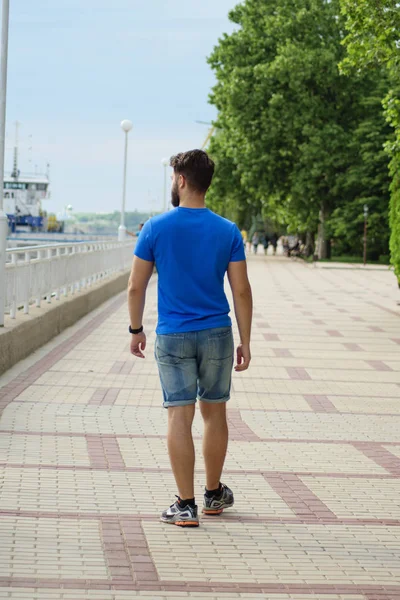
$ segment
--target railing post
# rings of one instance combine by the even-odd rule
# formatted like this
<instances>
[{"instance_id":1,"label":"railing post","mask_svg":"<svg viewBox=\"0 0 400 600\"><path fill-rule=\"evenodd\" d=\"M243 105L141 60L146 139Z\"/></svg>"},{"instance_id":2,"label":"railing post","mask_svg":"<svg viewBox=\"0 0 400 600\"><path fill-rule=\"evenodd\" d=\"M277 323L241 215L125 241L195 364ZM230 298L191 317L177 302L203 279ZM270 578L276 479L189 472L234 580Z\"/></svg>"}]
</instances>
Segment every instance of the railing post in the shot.
<instances>
[{"instance_id":1,"label":"railing post","mask_svg":"<svg viewBox=\"0 0 400 600\"><path fill-rule=\"evenodd\" d=\"M55 291L55 299L58 300L60 299L60 289L58 286ZM56 249L56 259L58 263L59 261L60 253L60 249L58 246Z\"/></svg>"},{"instance_id":2,"label":"railing post","mask_svg":"<svg viewBox=\"0 0 400 600\"><path fill-rule=\"evenodd\" d=\"M89 275L88 276L87 282L89 289L92 285L93 281L93 275L91 274ZM90 254L92 251L92 244L88 244L87 249L87 257L89 260L90 262Z\"/></svg>"},{"instance_id":3,"label":"railing post","mask_svg":"<svg viewBox=\"0 0 400 600\"><path fill-rule=\"evenodd\" d=\"M24 302L24 314L29 314L29 308L30 292L31 282L30 261L30 252L28 251L29 252L25 252L24 259L25 262L28 266L28 280L29 278L28 284L26 288L26 294Z\"/></svg>"},{"instance_id":4,"label":"railing post","mask_svg":"<svg viewBox=\"0 0 400 600\"><path fill-rule=\"evenodd\" d=\"M37 308L40 308L41 303L41 299L40 290L36 298L36 302L35 303ZM37 251L37 259L40 260L41 256L41 252L39 248Z\"/></svg>"},{"instance_id":5,"label":"railing post","mask_svg":"<svg viewBox=\"0 0 400 600\"><path fill-rule=\"evenodd\" d=\"M87 245L83 245L82 247L82 251L84 258L81 260L84 260L86 264L87 252ZM87 287L88 278L85 274L82 279L82 287L85 288ZM84 269L84 273L86 273L86 269Z\"/></svg>"},{"instance_id":6,"label":"railing post","mask_svg":"<svg viewBox=\"0 0 400 600\"><path fill-rule=\"evenodd\" d=\"M79 277L76 283L76 288L77 292L79 292L81 288L81 277ZM82 250L81 246L78 246L75 251L76 252L79 254L81 254L81 250ZM81 260L79 259L78 259L79 261Z\"/></svg>"},{"instance_id":7,"label":"railing post","mask_svg":"<svg viewBox=\"0 0 400 600\"><path fill-rule=\"evenodd\" d=\"M95 272L93 273L91 278L92 282L92 283L96 283L97 279L97 275L96 268L95 266ZM91 250L94 254L95 257L96 255L96 244L97 243L93 242Z\"/></svg>"},{"instance_id":8,"label":"railing post","mask_svg":"<svg viewBox=\"0 0 400 600\"><path fill-rule=\"evenodd\" d=\"M64 288L63 289L63 296L66 297L68 296L68 283L66 283ZM64 256L68 256L68 249L65 247L64 246L63 252ZM65 261L66 265L68 264L67 258Z\"/></svg>"},{"instance_id":9,"label":"railing post","mask_svg":"<svg viewBox=\"0 0 400 600\"><path fill-rule=\"evenodd\" d=\"M72 295L74 295L75 291L75 283L73 280L70 285L71 296ZM75 254L75 249L72 245L71 250L68 254L71 255ZM72 258L71 260L73 260Z\"/></svg>"},{"instance_id":10,"label":"railing post","mask_svg":"<svg viewBox=\"0 0 400 600\"><path fill-rule=\"evenodd\" d=\"M50 282L50 289L48 294L47 295L46 300L47 298L47 303L51 303L51 297L52 293L51 284L51 265L52 253L52 249L50 248L48 248L47 253L47 257L49 264L49 268L50 278L49 276Z\"/></svg>"},{"instance_id":11,"label":"railing post","mask_svg":"<svg viewBox=\"0 0 400 600\"><path fill-rule=\"evenodd\" d=\"M16 297L17 275L17 270L15 267L14 272L13 291L12 295L12 299L10 309L10 317L13 319L17 318L16 317L16 310L17 306L16 305ZM11 260L11 264L15 266L16 268L17 260L17 253L12 253Z\"/></svg>"}]
</instances>

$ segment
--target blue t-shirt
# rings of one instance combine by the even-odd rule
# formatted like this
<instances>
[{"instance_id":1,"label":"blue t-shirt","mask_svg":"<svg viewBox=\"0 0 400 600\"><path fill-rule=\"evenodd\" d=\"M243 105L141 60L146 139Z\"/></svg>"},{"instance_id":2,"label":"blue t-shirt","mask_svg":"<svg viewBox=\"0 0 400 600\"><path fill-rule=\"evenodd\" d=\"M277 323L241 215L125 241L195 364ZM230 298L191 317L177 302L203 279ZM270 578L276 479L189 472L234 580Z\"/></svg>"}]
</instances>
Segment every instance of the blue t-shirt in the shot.
<instances>
[{"instance_id":1,"label":"blue t-shirt","mask_svg":"<svg viewBox=\"0 0 400 600\"><path fill-rule=\"evenodd\" d=\"M136 244L135 255L144 260L156 263L158 274L158 310L159 316L157 333L162 334L195 331L228 326L232 323L229 316L230 308L224 290L224 278L230 262L245 261L245 253L241 233L235 224L215 214L207 208L195 209L180 207L147 221Z\"/></svg>"}]
</instances>

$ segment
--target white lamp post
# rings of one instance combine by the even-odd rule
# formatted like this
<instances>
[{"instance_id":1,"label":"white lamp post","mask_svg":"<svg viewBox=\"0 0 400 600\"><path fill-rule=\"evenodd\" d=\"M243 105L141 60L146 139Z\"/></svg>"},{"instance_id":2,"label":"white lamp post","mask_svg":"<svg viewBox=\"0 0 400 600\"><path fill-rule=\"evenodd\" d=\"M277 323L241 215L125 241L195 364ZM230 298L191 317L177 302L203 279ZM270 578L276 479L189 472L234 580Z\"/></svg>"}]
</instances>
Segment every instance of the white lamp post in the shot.
<instances>
[{"instance_id":1,"label":"white lamp post","mask_svg":"<svg viewBox=\"0 0 400 600\"><path fill-rule=\"evenodd\" d=\"M164 212L167 212L167 168L169 165L169 161L167 158L163 158L161 162L164 167Z\"/></svg>"},{"instance_id":2,"label":"white lamp post","mask_svg":"<svg viewBox=\"0 0 400 600\"><path fill-rule=\"evenodd\" d=\"M9 7L9 0L2 0L1 52L0 94L0 327L4 327L5 291L5 267L6 241L8 230L8 221L7 216L4 210L4 169L5 147L5 131L6 109L7 68L8 52Z\"/></svg>"},{"instance_id":3,"label":"white lamp post","mask_svg":"<svg viewBox=\"0 0 400 600\"><path fill-rule=\"evenodd\" d=\"M121 127L125 134L125 141L124 162L123 185L122 210L121 208L121 222L118 231L118 241L124 241L126 238L125 213L126 184L127 163L128 143L128 132L132 129L133 125L130 120L123 120L121 123Z\"/></svg>"}]
</instances>

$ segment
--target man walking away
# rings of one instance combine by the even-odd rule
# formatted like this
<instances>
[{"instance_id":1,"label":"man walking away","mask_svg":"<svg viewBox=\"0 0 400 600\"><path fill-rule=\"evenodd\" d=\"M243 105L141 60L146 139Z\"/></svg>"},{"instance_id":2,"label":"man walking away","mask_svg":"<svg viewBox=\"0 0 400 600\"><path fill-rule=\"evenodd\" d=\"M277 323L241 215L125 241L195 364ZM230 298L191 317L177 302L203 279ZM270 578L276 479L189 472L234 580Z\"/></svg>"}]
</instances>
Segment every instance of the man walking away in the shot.
<instances>
[{"instance_id":1,"label":"man walking away","mask_svg":"<svg viewBox=\"0 0 400 600\"><path fill-rule=\"evenodd\" d=\"M230 396L234 349L229 305L224 292L224 276L227 271L232 291L240 338L236 354L237 358L236 371L245 371L250 365L250 338L252 314L252 295L248 278L242 237L236 225L210 211L205 205L205 195L211 183L214 171L214 162L202 150L194 150L173 156L170 163L173 168L172 203L176 209L153 218L146 223L137 242L128 291L131 340L131 351L134 356L144 358L146 339L142 323L146 290L155 261L158 273L158 321L155 351L164 399L164 407L168 408L168 451L178 491L177 501L161 514L161 521L181 526L199 526L199 521L194 490L194 473L195 455L192 434L192 424L195 413L195 404L198 399L204 423L203 451L206 473L206 486L203 503L203 513L217 515L234 504L233 492L220 481L228 443L228 430L226 416L226 404Z\"/></svg>"}]
</instances>

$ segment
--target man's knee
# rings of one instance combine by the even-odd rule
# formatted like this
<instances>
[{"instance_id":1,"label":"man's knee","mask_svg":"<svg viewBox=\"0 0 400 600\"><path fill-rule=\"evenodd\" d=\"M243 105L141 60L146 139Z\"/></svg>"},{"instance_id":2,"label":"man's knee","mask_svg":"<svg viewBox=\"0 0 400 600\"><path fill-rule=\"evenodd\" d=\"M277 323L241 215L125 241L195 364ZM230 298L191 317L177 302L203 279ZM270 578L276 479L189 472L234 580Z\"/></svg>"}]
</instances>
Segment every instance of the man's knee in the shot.
<instances>
[{"instance_id":1,"label":"man's knee","mask_svg":"<svg viewBox=\"0 0 400 600\"><path fill-rule=\"evenodd\" d=\"M212 403L200 401L200 408L202 416L204 421L213 420L226 421L226 402L218 403Z\"/></svg>"},{"instance_id":2,"label":"man's knee","mask_svg":"<svg viewBox=\"0 0 400 600\"><path fill-rule=\"evenodd\" d=\"M182 425L186 425L191 426L194 417L195 411L195 407L194 403L189 405L171 407L171 405L168 409L168 419L169 423L178 423Z\"/></svg>"}]
</instances>

